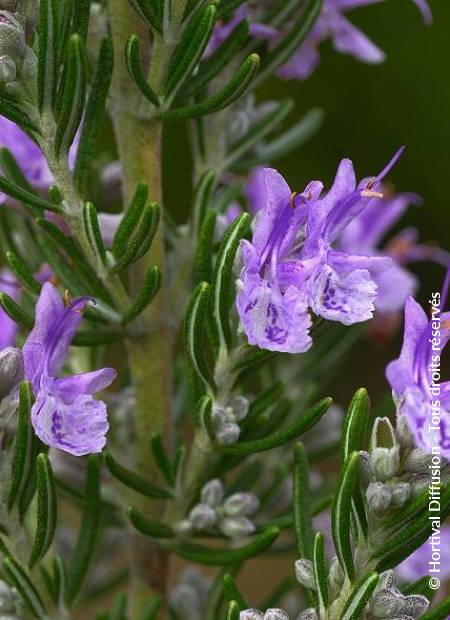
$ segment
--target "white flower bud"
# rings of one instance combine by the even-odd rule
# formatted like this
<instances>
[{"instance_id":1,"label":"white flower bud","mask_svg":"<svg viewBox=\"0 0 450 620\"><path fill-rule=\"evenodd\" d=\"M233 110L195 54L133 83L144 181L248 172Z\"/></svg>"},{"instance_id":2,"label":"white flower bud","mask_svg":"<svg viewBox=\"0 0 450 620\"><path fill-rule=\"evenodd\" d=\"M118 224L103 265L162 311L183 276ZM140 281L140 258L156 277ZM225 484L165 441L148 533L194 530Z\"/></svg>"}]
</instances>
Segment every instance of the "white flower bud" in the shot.
<instances>
[{"instance_id":1,"label":"white flower bud","mask_svg":"<svg viewBox=\"0 0 450 620\"><path fill-rule=\"evenodd\" d=\"M397 439L402 449L412 449L415 447L415 443L414 438L409 428L406 416L402 415L397 418L395 431Z\"/></svg>"},{"instance_id":2,"label":"white flower bud","mask_svg":"<svg viewBox=\"0 0 450 620\"><path fill-rule=\"evenodd\" d=\"M227 517L220 520L219 526L220 530L227 536L231 538L242 538L250 535L254 533L255 529L254 525L248 518L244 517Z\"/></svg>"},{"instance_id":3,"label":"white flower bud","mask_svg":"<svg viewBox=\"0 0 450 620\"><path fill-rule=\"evenodd\" d=\"M399 482L391 485L392 502L395 506L402 507L409 498L411 494L411 485L407 482Z\"/></svg>"},{"instance_id":4,"label":"white flower bud","mask_svg":"<svg viewBox=\"0 0 450 620\"><path fill-rule=\"evenodd\" d=\"M25 33L22 26L13 14L7 11L0 10L0 54L9 56L15 59L19 59L24 56L26 49Z\"/></svg>"},{"instance_id":5,"label":"white flower bud","mask_svg":"<svg viewBox=\"0 0 450 620\"><path fill-rule=\"evenodd\" d=\"M224 446L233 444L237 442L239 438L240 434L240 427L236 424L231 422L227 422L218 429L216 433L216 438L219 444Z\"/></svg>"},{"instance_id":6,"label":"white flower bud","mask_svg":"<svg viewBox=\"0 0 450 620\"><path fill-rule=\"evenodd\" d=\"M8 347L0 352L0 400L6 397L18 384L24 378L24 370L22 353L18 348Z\"/></svg>"},{"instance_id":7,"label":"white flower bud","mask_svg":"<svg viewBox=\"0 0 450 620\"><path fill-rule=\"evenodd\" d=\"M371 613L376 618L390 618L398 615L402 613L404 598L400 593L394 590L384 590L377 593L372 599L370 606Z\"/></svg>"},{"instance_id":8,"label":"white flower bud","mask_svg":"<svg viewBox=\"0 0 450 620\"><path fill-rule=\"evenodd\" d=\"M239 493L235 493L225 500L223 507L226 515L231 517L240 516L251 516L259 509L259 499L253 493L247 493L241 492Z\"/></svg>"},{"instance_id":9,"label":"white flower bud","mask_svg":"<svg viewBox=\"0 0 450 620\"><path fill-rule=\"evenodd\" d=\"M310 608L306 610L300 613L300 614L297 618L297 620L318 620L318 615L316 609L312 608Z\"/></svg>"},{"instance_id":10,"label":"white flower bud","mask_svg":"<svg viewBox=\"0 0 450 620\"><path fill-rule=\"evenodd\" d=\"M389 570L382 573L381 574L376 588L374 592L376 594L379 592L386 590L395 590L397 581L396 575L394 570Z\"/></svg>"},{"instance_id":11,"label":"white flower bud","mask_svg":"<svg viewBox=\"0 0 450 620\"><path fill-rule=\"evenodd\" d=\"M16 611L17 595L14 589L13 589L4 581L0 580L0 614L15 614Z\"/></svg>"},{"instance_id":12,"label":"white flower bud","mask_svg":"<svg viewBox=\"0 0 450 620\"><path fill-rule=\"evenodd\" d=\"M226 423L226 412L225 408L219 405L214 405L211 414L211 419L212 425L215 429L219 429L222 425Z\"/></svg>"},{"instance_id":13,"label":"white flower bud","mask_svg":"<svg viewBox=\"0 0 450 620\"><path fill-rule=\"evenodd\" d=\"M192 530L192 524L188 519L184 519L174 525L174 529L178 536L183 537L185 537L191 534Z\"/></svg>"},{"instance_id":14,"label":"white flower bud","mask_svg":"<svg viewBox=\"0 0 450 620\"><path fill-rule=\"evenodd\" d=\"M311 561L306 559L300 559L295 562L295 572L297 580L300 584L307 588L311 590L316 590L316 585L313 566Z\"/></svg>"},{"instance_id":15,"label":"white flower bud","mask_svg":"<svg viewBox=\"0 0 450 620\"><path fill-rule=\"evenodd\" d=\"M366 493L367 500L369 508L374 514L381 516L386 512L390 504L392 495L390 489L384 484L380 482L373 482L368 486Z\"/></svg>"},{"instance_id":16,"label":"white flower bud","mask_svg":"<svg viewBox=\"0 0 450 620\"><path fill-rule=\"evenodd\" d=\"M416 448L409 453L404 462L404 470L409 473L418 474L424 474L429 472L429 466L431 462L431 457L420 449Z\"/></svg>"},{"instance_id":17,"label":"white flower bud","mask_svg":"<svg viewBox=\"0 0 450 620\"><path fill-rule=\"evenodd\" d=\"M430 477L426 475L415 475L410 483L411 487L411 495L415 497L421 494L424 490L428 488L430 483Z\"/></svg>"},{"instance_id":18,"label":"white flower bud","mask_svg":"<svg viewBox=\"0 0 450 620\"><path fill-rule=\"evenodd\" d=\"M330 566L328 578L330 589L334 592L339 592L343 585L345 580L345 577L338 559L335 555L332 560Z\"/></svg>"},{"instance_id":19,"label":"white flower bud","mask_svg":"<svg viewBox=\"0 0 450 620\"><path fill-rule=\"evenodd\" d=\"M224 488L223 484L219 479L215 478L215 479L210 480L207 484L203 486L201 493L201 502L207 504L212 507L218 507L222 503L224 495Z\"/></svg>"},{"instance_id":20,"label":"white flower bud","mask_svg":"<svg viewBox=\"0 0 450 620\"><path fill-rule=\"evenodd\" d=\"M380 447L373 450L370 456L371 462L372 472L376 479L380 481L387 481L394 477L399 468L400 462L399 447L389 448L384 448Z\"/></svg>"},{"instance_id":21,"label":"white flower bud","mask_svg":"<svg viewBox=\"0 0 450 620\"><path fill-rule=\"evenodd\" d=\"M239 620L264 620L264 614L259 611L255 609L248 609L240 612Z\"/></svg>"},{"instance_id":22,"label":"white flower bud","mask_svg":"<svg viewBox=\"0 0 450 620\"><path fill-rule=\"evenodd\" d=\"M236 396L231 399L230 406L232 407L236 421L239 421L243 419L247 416L249 408L249 402L246 397L240 396Z\"/></svg>"},{"instance_id":23,"label":"white flower bud","mask_svg":"<svg viewBox=\"0 0 450 620\"><path fill-rule=\"evenodd\" d=\"M209 529L214 526L217 520L217 515L215 509L207 504L200 503L195 506L189 513L189 520L195 529L200 530L205 530Z\"/></svg>"},{"instance_id":24,"label":"white flower bud","mask_svg":"<svg viewBox=\"0 0 450 620\"><path fill-rule=\"evenodd\" d=\"M430 604L429 600L425 596L419 595L409 595L404 597L404 601L402 611L403 614L409 616L413 618L420 618L427 610Z\"/></svg>"},{"instance_id":25,"label":"white flower bud","mask_svg":"<svg viewBox=\"0 0 450 620\"><path fill-rule=\"evenodd\" d=\"M288 615L284 610L277 608L273 608L267 610L264 616L264 620L289 620L289 616Z\"/></svg>"}]
</instances>

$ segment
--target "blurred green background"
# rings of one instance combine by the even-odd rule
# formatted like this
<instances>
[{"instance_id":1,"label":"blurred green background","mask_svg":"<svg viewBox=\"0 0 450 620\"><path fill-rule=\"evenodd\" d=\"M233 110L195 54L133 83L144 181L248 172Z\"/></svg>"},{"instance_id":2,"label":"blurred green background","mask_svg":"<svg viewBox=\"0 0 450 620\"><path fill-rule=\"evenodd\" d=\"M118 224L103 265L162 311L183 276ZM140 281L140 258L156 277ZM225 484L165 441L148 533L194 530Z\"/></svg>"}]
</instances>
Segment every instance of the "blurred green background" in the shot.
<instances>
[{"instance_id":1,"label":"blurred green background","mask_svg":"<svg viewBox=\"0 0 450 620\"><path fill-rule=\"evenodd\" d=\"M294 189L303 188L310 179L321 179L329 186L341 157L350 157L353 161L359 178L379 172L402 143L407 147L405 153L389 177L399 191L414 191L424 198L424 206L411 208L401 224L418 226L423 241L435 241L450 250L450 0L430 0L434 20L430 28L424 25L420 12L411 0L387 0L378 4L360 8L348 14L349 18L387 54L385 64L369 66L334 51L329 41L321 46L321 64L312 77L304 82L272 80L260 95L265 99L296 98L296 108L291 120L297 120L312 107L321 107L325 113L325 121L320 131L299 150L275 164ZM389 390L383 375L386 363L398 355L401 339L400 334L384 348L366 340L352 354L352 358L328 389L338 402L345 404L355 389L365 384L376 401ZM173 213L181 215L188 209L190 186L189 171L181 166L189 156L183 126L177 125L169 129L166 144L166 202ZM443 277L443 269L427 264L412 267L421 279L420 299L426 305L431 292L440 288Z\"/></svg>"}]
</instances>

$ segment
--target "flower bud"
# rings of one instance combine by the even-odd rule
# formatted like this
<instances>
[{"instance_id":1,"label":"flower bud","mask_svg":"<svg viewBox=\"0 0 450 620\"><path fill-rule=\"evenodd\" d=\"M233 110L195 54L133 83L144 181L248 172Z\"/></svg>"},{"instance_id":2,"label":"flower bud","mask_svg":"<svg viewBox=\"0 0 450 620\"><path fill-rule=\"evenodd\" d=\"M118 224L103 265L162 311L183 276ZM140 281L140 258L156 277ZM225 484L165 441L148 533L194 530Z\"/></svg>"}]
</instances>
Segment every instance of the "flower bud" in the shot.
<instances>
[{"instance_id":1,"label":"flower bud","mask_svg":"<svg viewBox=\"0 0 450 620\"><path fill-rule=\"evenodd\" d=\"M429 606L430 602L425 596L421 595L409 595L404 597L402 612L404 615L409 616L413 618L420 618L427 610Z\"/></svg>"},{"instance_id":2,"label":"flower bud","mask_svg":"<svg viewBox=\"0 0 450 620\"><path fill-rule=\"evenodd\" d=\"M247 416L249 408L249 401L243 396L236 396L231 399L230 406L232 407L234 414L236 420L239 421L243 419Z\"/></svg>"},{"instance_id":3,"label":"flower bud","mask_svg":"<svg viewBox=\"0 0 450 620\"><path fill-rule=\"evenodd\" d=\"M214 405L211 414L211 420L212 424L215 429L219 429L222 425L226 423L226 416L225 407L218 405Z\"/></svg>"},{"instance_id":4,"label":"flower bud","mask_svg":"<svg viewBox=\"0 0 450 620\"><path fill-rule=\"evenodd\" d=\"M407 482L399 482L391 485L392 502L395 506L400 507L404 505L409 498L411 494L411 485Z\"/></svg>"},{"instance_id":5,"label":"flower bud","mask_svg":"<svg viewBox=\"0 0 450 620\"><path fill-rule=\"evenodd\" d=\"M376 418L373 428L371 438L371 450L372 452L377 448L393 448L398 447L398 444L393 426L388 417L384 417L382 418Z\"/></svg>"},{"instance_id":6,"label":"flower bud","mask_svg":"<svg viewBox=\"0 0 450 620\"><path fill-rule=\"evenodd\" d=\"M207 504L212 507L217 507L222 503L224 495L224 488L223 484L219 479L215 478L215 479L210 480L207 484L203 486L201 493L201 502Z\"/></svg>"},{"instance_id":7,"label":"flower bud","mask_svg":"<svg viewBox=\"0 0 450 620\"><path fill-rule=\"evenodd\" d=\"M267 610L264 616L264 620L289 620L289 616L288 615L284 610L277 608L273 608Z\"/></svg>"},{"instance_id":8,"label":"flower bud","mask_svg":"<svg viewBox=\"0 0 450 620\"><path fill-rule=\"evenodd\" d=\"M11 393L11 392L24 377L24 370L22 353L18 348L8 347L0 352L0 400L4 398Z\"/></svg>"},{"instance_id":9,"label":"flower bud","mask_svg":"<svg viewBox=\"0 0 450 620\"><path fill-rule=\"evenodd\" d=\"M386 590L395 590L397 581L396 579L396 575L394 570L389 570L380 574L380 577L376 588L374 592L377 593Z\"/></svg>"},{"instance_id":10,"label":"flower bud","mask_svg":"<svg viewBox=\"0 0 450 620\"><path fill-rule=\"evenodd\" d=\"M13 14L4 10L0 10L0 55L6 55L11 57L14 59L21 59L25 54L26 49L25 34L22 26Z\"/></svg>"},{"instance_id":11,"label":"flower bud","mask_svg":"<svg viewBox=\"0 0 450 620\"><path fill-rule=\"evenodd\" d=\"M371 613L376 618L381 618L381 619L394 617L402 613L404 598L400 593L395 590L384 590L377 593L372 599L370 606Z\"/></svg>"},{"instance_id":12,"label":"flower bud","mask_svg":"<svg viewBox=\"0 0 450 620\"><path fill-rule=\"evenodd\" d=\"M15 590L10 587L6 582L0 580L0 614L14 614L16 611L17 596Z\"/></svg>"},{"instance_id":13,"label":"flower bud","mask_svg":"<svg viewBox=\"0 0 450 620\"><path fill-rule=\"evenodd\" d=\"M240 612L239 620L264 620L264 618L263 614L259 611L255 609L248 609Z\"/></svg>"},{"instance_id":14,"label":"flower bud","mask_svg":"<svg viewBox=\"0 0 450 620\"><path fill-rule=\"evenodd\" d=\"M185 537L191 534L192 530L192 524L188 519L184 519L174 525L174 530L176 531L177 535L181 537Z\"/></svg>"},{"instance_id":15,"label":"flower bud","mask_svg":"<svg viewBox=\"0 0 450 620\"><path fill-rule=\"evenodd\" d=\"M297 618L297 620L318 620L318 615L316 609L312 608L310 608L306 610L300 613L300 614Z\"/></svg>"},{"instance_id":16,"label":"flower bud","mask_svg":"<svg viewBox=\"0 0 450 620\"><path fill-rule=\"evenodd\" d=\"M345 577L338 559L335 555L332 560L330 566L328 578L330 589L334 592L338 592L342 587L345 581Z\"/></svg>"},{"instance_id":17,"label":"flower bud","mask_svg":"<svg viewBox=\"0 0 450 620\"><path fill-rule=\"evenodd\" d=\"M13 60L8 56L0 56L0 84L5 84L16 80L17 71L16 70L16 66Z\"/></svg>"},{"instance_id":18,"label":"flower bud","mask_svg":"<svg viewBox=\"0 0 450 620\"><path fill-rule=\"evenodd\" d=\"M396 437L402 449L411 449L415 447L415 443L414 438L409 428L406 416L402 415L397 418L396 427L395 434L396 432Z\"/></svg>"},{"instance_id":19,"label":"flower bud","mask_svg":"<svg viewBox=\"0 0 450 620\"><path fill-rule=\"evenodd\" d=\"M227 536L231 538L242 538L250 535L254 533L255 529L254 524L250 520L245 517L227 517L222 519L221 519L219 527L222 532Z\"/></svg>"},{"instance_id":20,"label":"flower bud","mask_svg":"<svg viewBox=\"0 0 450 620\"><path fill-rule=\"evenodd\" d=\"M390 489L384 484L380 482L373 482L368 486L366 493L367 500L369 509L376 515L379 516L383 515L389 507L392 495Z\"/></svg>"},{"instance_id":21,"label":"flower bud","mask_svg":"<svg viewBox=\"0 0 450 620\"><path fill-rule=\"evenodd\" d=\"M259 500L253 493L249 493L239 492L241 493L236 493L226 499L223 507L226 515L231 517L238 516L251 516L259 509Z\"/></svg>"},{"instance_id":22,"label":"flower bud","mask_svg":"<svg viewBox=\"0 0 450 620\"><path fill-rule=\"evenodd\" d=\"M424 490L428 488L430 483L430 477L427 475L415 475L410 483L411 487L411 495L415 497L421 494Z\"/></svg>"},{"instance_id":23,"label":"flower bud","mask_svg":"<svg viewBox=\"0 0 450 620\"><path fill-rule=\"evenodd\" d=\"M295 562L295 572L297 580L300 584L307 588L311 590L316 590L316 585L313 566L311 561L306 559L300 559Z\"/></svg>"},{"instance_id":24,"label":"flower bud","mask_svg":"<svg viewBox=\"0 0 450 620\"><path fill-rule=\"evenodd\" d=\"M406 472L416 474L424 474L429 472L429 466L431 462L431 457L420 449L416 448L409 453L404 462L404 468Z\"/></svg>"},{"instance_id":25,"label":"flower bud","mask_svg":"<svg viewBox=\"0 0 450 620\"><path fill-rule=\"evenodd\" d=\"M371 461L372 473L376 479L383 482L389 480L395 476L399 468L400 462L399 447L389 448L382 448L380 447L373 450L370 456Z\"/></svg>"},{"instance_id":26,"label":"flower bud","mask_svg":"<svg viewBox=\"0 0 450 620\"><path fill-rule=\"evenodd\" d=\"M194 528L198 530L204 530L209 529L214 526L217 520L217 515L215 510L210 506L206 504L199 503L190 511L189 516L189 520Z\"/></svg>"},{"instance_id":27,"label":"flower bud","mask_svg":"<svg viewBox=\"0 0 450 620\"><path fill-rule=\"evenodd\" d=\"M239 438L240 434L240 427L236 424L231 422L227 422L218 429L216 433L216 438L219 444L225 446L233 444L237 442Z\"/></svg>"},{"instance_id":28,"label":"flower bud","mask_svg":"<svg viewBox=\"0 0 450 620\"><path fill-rule=\"evenodd\" d=\"M370 456L366 451L360 451L360 480L363 487L367 487L371 480L372 474Z\"/></svg>"}]
</instances>

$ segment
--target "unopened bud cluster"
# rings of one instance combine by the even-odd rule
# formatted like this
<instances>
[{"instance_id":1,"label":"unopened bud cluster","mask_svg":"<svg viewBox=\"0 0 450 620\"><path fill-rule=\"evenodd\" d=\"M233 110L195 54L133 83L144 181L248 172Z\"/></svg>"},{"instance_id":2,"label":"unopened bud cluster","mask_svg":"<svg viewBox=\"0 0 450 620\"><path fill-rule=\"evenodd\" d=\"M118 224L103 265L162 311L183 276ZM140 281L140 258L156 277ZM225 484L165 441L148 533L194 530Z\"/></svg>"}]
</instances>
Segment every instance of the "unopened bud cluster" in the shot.
<instances>
[{"instance_id":1,"label":"unopened bud cluster","mask_svg":"<svg viewBox=\"0 0 450 620\"><path fill-rule=\"evenodd\" d=\"M414 620L422 616L429 606L429 602L427 598L421 595L404 595L397 589L395 575L393 571L388 571L380 576L380 580L369 602L368 609L370 618L381 620Z\"/></svg>"},{"instance_id":2,"label":"unopened bud cluster","mask_svg":"<svg viewBox=\"0 0 450 620\"><path fill-rule=\"evenodd\" d=\"M248 609L240 613L240 620L289 620L289 616L284 610L277 608L268 609L265 613L254 609Z\"/></svg>"},{"instance_id":3,"label":"unopened bud cluster","mask_svg":"<svg viewBox=\"0 0 450 620\"><path fill-rule=\"evenodd\" d=\"M248 414L249 406L248 400L242 396L236 396L231 399L229 403L225 406L214 404L212 414L212 423L216 441L222 445L230 445L236 443L239 438L241 430L239 424Z\"/></svg>"},{"instance_id":4,"label":"unopened bud cluster","mask_svg":"<svg viewBox=\"0 0 450 620\"><path fill-rule=\"evenodd\" d=\"M223 483L218 479L213 479L204 486L201 492L201 501L192 508L187 519L178 524L177 530L183 534L216 530L231 538L241 538L252 534L256 529L249 517L253 516L259 508L259 500L254 494L241 492L233 494L226 498Z\"/></svg>"},{"instance_id":5,"label":"unopened bud cluster","mask_svg":"<svg viewBox=\"0 0 450 620\"><path fill-rule=\"evenodd\" d=\"M9 395L24 377L24 369L22 353L19 349L12 347L7 347L0 352L0 400Z\"/></svg>"}]
</instances>

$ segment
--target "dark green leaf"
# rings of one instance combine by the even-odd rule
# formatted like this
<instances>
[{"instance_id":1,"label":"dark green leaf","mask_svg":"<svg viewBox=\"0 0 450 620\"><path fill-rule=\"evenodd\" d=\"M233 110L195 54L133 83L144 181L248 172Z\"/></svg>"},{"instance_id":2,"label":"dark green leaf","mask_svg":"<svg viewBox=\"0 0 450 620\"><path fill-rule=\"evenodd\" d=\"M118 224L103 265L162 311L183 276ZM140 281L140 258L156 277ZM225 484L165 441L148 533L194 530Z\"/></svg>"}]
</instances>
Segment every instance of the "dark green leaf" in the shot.
<instances>
[{"instance_id":1,"label":"dark green leaf","mask_svg":"<svg viewBox=\"0 0 450 620\"><path fill-rule=\"evenodd\" d=\"M130 507L128 513L129 519L135 528L141 533L146 536L154 538L171 539L175 537L174 531L167 525L163 523L151 520L145 517L133 507Z\"/></svg>"},{"instance_id":2,"label":"dark green leaf","mask_svg":"<svg viewBox=\"0 0 450 620\"><path fill-rule=\"evenodd\" d=\"M379 575L375 571L362 578L358 584L354 588L345 606L341 620L359 620L363 611L367 604L379 581Z\"/></svg>"},{"instance_id":3,"label":"dark green leaf","mask_svg":"<svg viewBox=\"0 0 450 620\"><path fill-rule=\"evenodd\" d=\"M6 253L6 259L12 271L18 280L20 282L28 289L39 296L42 286L33 276L27 266L18 255L11 251Z\"/></svg>"},{"instance_id":4,"label":"dark green leaf","mask_svg":"<svg viewBox=\"0 0 450 620\"><path fill-rule=\"evenodd\" d=\"M446 620L450 613L450 596L443 601L437 605L432 609L429 610L424 614L420 616L420 620Z\"/></svg>"},{"instance_id":5,"label":"dark green leaf","mask_svg":"<svg viewBox=\"0 0 450 620\"><path fill-rule=\"evenodd\" d=\"M312 505L310 492L309 475L309 468L308 461L305 449L302 443L298 443L295 447L294 452L293 481L293 505L294 527L296 536L297 552L300 558L313 560L313 538L312 515Z\"/></svg>"},{"instance_id":6,"label":"dark green leaf","mask_svg":"<svg viewBox=\"0 0 450 620\"><path fill-rule=\"evenodd\" d=\"M45 107L48 111L52 110L54 102L57 84L58 60L58 13L56 0L40 0L39 36L38 67L37 77L38 97L38 105L40 112Z\"/></svg>"},{"instance_id":7,"label":"dark green leaf","mask_svg":"<svg viewBox=\"0 0 450 620\"><path fill-rule=\"evenodd\" d=\"M210 285L204 282L197 286L192 295L185 315L184 324L184 338L185 350L192 367L200 379L209 387L214 391L216 387L214 379L206 356L205 347L205 340L206 320L208 315L210 298Z\"/></svg>"},{"instance_id":8,"label":"dark green leaf","mask_svg":"<svg viewBox=\"0 0 450 620\"><path fill-rule=\"evenodd\" d=\"M325 539L322 533L318 532L315 537L314 541L313 558L314 574L317 587L319 602L319 607L321 611L321 615L325 615L328 607L328 573L326 564L325 549Z\"/></svg>"},{"instance_id":9,"label":"dark green leaf","mask_svg":"<svg viewBox=\"0 0 450 620\"><path fill-rule=\"evenodd\" d=\"M112 475L123 484L128 487L145 496L155 499L170 499L173 497L171 492L156 486L148 480L140 475L124 467L117 462L110 453L105 453L105 462Z\"/></svg>"},{"instance_id":10,"label":"dark green leaf","mask_svg":"<svg viewBox=\"0 0 450 620\"><path fill-rule=\"evenodd\" d=\"M0 177L0 191L1 191L22 203L28 207L33 207L41 210L45 210L55 212L59 212L60 210L57 206L47 201L15 184L3 177Z\"/></svg>"},{"instance_id":11,"label":"dark green leaf","mask_svg":"<svg viewBox=\"0 0 450 620\"><path fill-rule=\"evenodd\" d=\"M214 238L217 215L216 211L210 209L203 221L198 239L194 270L196 282L211 282L212 278L213 268L212 262L214 243Z\"/></svg>"},{"instance_id":12,"label":"dark green leaf","mask_svg":"<svg viewBox=\"0 0 450 620\"><path fill-rule=\"evenodd\" d=\"M55 533L57 521L57 500L55 483L52 468L48 458L46 454L42 453L38 455L36 462L37 488L37 521L36 534L29 562L30 570L39 561L43 558L49 549Z\"/></svg>"},{"instance_id":13,"label":"dark green leaf","mask_svg":"<svg viewBox=\"0 0 450 620\"><path fill-rule=\"evenodd\" d=\"M239 608L239 612L249 608L249 606L246 601L239 589L232 575L226 574L223 578L223 588L226 600L230 602L235 601Z\"/></svg>"},{"instance_id":14,"label":"dark green leaf","mask_svg":"<svg viewBox=\"0 0 450 620\"><path fill-rule=\"evenodd\" d=\"M160 106L159 98L150 85L143 71L141 62L140 51L140 43L137 35L133 35L127 40L126 51L126 62L129 73L142 93L151 103L157 107Z\"/></svg>"},{"instance_id":15,"label":"dark green leaf","mask_svg":"<svg viewBox=\"0 0 450 620\"><path fill-rule=\"evenodd\" d=\"M151 439L151 448L154 459L165 479L168 484L172 486L175 481L174 470L168 456L160 433L153 433Z\"/></svg>"},{"instance_id":16,"label":"dark green leaf","mask_svg":"<svg viewBox=\"0 0 450 620\"><path fill-rule=\"evenodd\" d=\"M96 209L92 203L88 202L84 205L83 212L83 218L84 226L87 238L91 246L94 255L100 259L102 263L106 263L106 252L102 237Z\"/></svg>"},{"instance_id":17,"label":"dark green leaf","mask_svg":"<svg viewBox=\"0 0 450 620\"><path fill-rule=\"evenodd\" d=\"M11 557L6 557L3 561L3 568L8 579L17 590L34 618L41 620L47 620L45 608L42 600L38 592L26 571L16 560Z\"/></svg>"},{"instance_id":18,"label":"dark green leaf","mask_svg":"<svg viewBox=\"0 0 450 620\"><path fill-rule=\"evenodd\" d=\"M197 236L201 229L205 215L210 204L213 192L216 185L216 176L215 172L211 170L208 170L203 173L195 188L192 208L193 218L192 216L194 234Z\"/></svg>"},{"instance_id":19,"label":"dark green leaf","mask_svg":"<svg viewBox=\"0 0 450 620\"><path fill-rule=\"evenodd\" d=\"M153 266L148 269L146 274L144 283L138 295L130 309L125 313L122 319L122 324L126 325L142 313L152 301L159 290L161 282L161 272L158 266Z\"/></svg>"},{"instance_id":20,"label":"dark green leaf","mask_svg":"<svg viewBox=\"0 0 450 620\"><path fill-rule=\"evenodd\" d=\"M0 305L4 311L10 318L21 326L27 329L32 329L34 325L34 317L18 305L10 296L3 292L0 292Z\"/></svg>"},{"instance_id":21,"label":"dark green leaf","mask_svg":"<svg viewBox=\"0 0 450 620\"><path fill-rule=\"evenodd\" d=\"M11 510L17 499L21 494L29 477L33 464L33 442L34 432L31 425L30 416L31 408L33 404L33 395L30 384L26 382L21 382L19 391L18 428L16 438L15 452L12 464L10 492L8 498L8 510Z\"/></svg>"}]
</instances>

